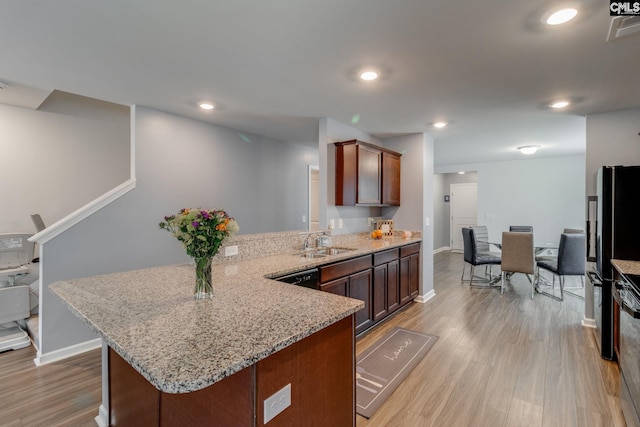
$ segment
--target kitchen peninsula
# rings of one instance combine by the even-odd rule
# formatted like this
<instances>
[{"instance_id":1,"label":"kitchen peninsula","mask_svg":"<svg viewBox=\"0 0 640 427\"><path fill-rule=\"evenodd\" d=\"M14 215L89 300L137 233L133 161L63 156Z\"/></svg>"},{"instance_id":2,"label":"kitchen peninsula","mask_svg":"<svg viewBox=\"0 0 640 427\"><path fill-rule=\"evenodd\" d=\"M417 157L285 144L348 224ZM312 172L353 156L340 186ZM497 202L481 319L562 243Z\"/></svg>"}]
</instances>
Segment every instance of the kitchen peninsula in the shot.
<instances>
[{"instance_id":1,"label":"kitchen peninsula","mask_svg":"<svg viewBox=\"0 0 640 427\"><path fill-rule=\"evenodd\" d=\"M173 425L265 425L265 401L290 384L291 405L267 423L272 426L306 423L310 425L355 425L354 399L355 313L364 307L363 301L278 282L265 278L374 253L386 249L420 243L420 239L388 239L384 242L361 238L348 242L353 251L320 259L304 258L295 253L285 253L213 265L214 298L207 300L193 300L192 294L195 277L193 265L166 266L66 281L51 285L51 290L67 304L71 311L102 337L108 347L110 424Z\"/></svg>"}]
</instances>

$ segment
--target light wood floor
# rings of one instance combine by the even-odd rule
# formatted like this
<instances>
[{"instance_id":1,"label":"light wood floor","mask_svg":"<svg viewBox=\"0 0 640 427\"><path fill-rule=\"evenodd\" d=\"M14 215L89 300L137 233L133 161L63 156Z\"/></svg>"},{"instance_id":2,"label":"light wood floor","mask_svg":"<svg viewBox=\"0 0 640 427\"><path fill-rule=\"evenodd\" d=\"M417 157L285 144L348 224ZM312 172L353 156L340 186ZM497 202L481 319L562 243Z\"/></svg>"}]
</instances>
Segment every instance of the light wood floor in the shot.
<instances>
[{"instance_id":1,"label":"light wood floor","mask_svg":"<svg viewBox=\"0 0 640 427\"><path fill-rule=\"evenodd\" d=\"M421 362L370 420L357 416L357 427L390 426L406 427L423 426L558 426L624 426L618 395L619 376L616 364L602 360L597 352L592 330L582 327L583 301L567 295L563 303L537 294L532 302L528 282L520 274L514 277L514 284L501 295L499 289L470 289L468 284L460 285L462 255L445 252L436 254L434 285L436 296L425 304L414 303L358 341L357 352L361 352L391 328L400 326L437 335L440 339ZM0 353L0 426L94 426L100 400L100 351L96 350L65 361L37 367L32 363L36 353L31 348Z\"/></svg>"},{"instance_id":2,"label":"light wood floor","mask_svg":"<svg viewBox=\"0 0 640 427\"><path fill-rule=\"evenodd\" d=\"M581 327L585 302L568 295L563 302L540 295L530 300L530 285L524 275L516 275L503 296L498 289L471 289L467 283L461 286L462 255L444 252L434 255L434 288L437 295L425 304L414 304L358 342L357 353L361 352L391 328L398 326L437 335L439 339L427 355L370 420L357 416L357 427L390 426L552 426L556 427L624 426L618 395L619 376L617 364L600 359L592 329Z\"/></svg>"}]
</instances>

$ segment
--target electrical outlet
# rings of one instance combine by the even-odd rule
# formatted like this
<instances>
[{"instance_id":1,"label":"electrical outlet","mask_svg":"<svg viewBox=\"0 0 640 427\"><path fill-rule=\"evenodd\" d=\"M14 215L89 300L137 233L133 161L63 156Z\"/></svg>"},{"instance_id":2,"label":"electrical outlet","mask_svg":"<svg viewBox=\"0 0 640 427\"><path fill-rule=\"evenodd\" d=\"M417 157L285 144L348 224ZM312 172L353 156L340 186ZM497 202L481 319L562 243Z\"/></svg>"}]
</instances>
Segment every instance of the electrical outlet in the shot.
<instances>
[{"instance_id":1,"label":"electrical outlet","mask_svg":"<svg viewBox=\"0 0 640 427\"><path fill-rule=\"evenodd\" d=\"M306 223L307 222L307 218L306 215L303 214L302 217L302 223Z\"/></svg>"},{"instance_id":2,"label":"electrical outlet","mask_svg":"<svg viewBox=\"0 0 640 427\"><path fill-rule=\"evenodd\" d=\"M236 245L231 245L233 246L229 246L225 247L225 255L226 257L233 256L238 254L238 246Z\"/></svg>"},{"instance_id":3,"label":"electrical outlet","mask_svg":"<svg viewBox=\"0 0 640 427\"><path fill-rule=\"evenodd\" d=\"M268 398L264 400L264 419L263 423L266 424L272 419L291 405L291 384L287 384L287 385L274 394Z\"/></svg>"},{"instance_id":4,"label":"electrical outlet","mask_svg":"<svg viewBox=\"0 0 640 427\"><path fill-rule=\"evenodd\" d=\"M342 218L339 218L338 221L338 228L341 229L343 228L343 222Z\"/></svg>"}]
</instances>

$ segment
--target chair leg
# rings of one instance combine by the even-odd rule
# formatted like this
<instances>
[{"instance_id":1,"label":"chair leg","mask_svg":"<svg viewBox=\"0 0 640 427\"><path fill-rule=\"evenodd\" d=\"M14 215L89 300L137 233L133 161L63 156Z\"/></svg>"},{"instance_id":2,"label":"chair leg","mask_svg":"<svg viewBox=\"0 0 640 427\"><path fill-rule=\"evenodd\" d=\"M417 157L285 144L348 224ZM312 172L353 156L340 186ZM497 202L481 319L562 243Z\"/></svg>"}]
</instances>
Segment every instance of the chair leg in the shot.
<instances>
[{"instance_id":1,"label":"chair leg","mask_svg":"<svg viewBox=\"0 0 640 427\"><path fill-rule=\"evenodd\" d=\"M501 294L505 293L504 292L504 285L505 277L505 273L506 272L502 271L501 276Z\"/></svg>"},{"instance_id":2,"label":"chair leg","mask_svg":"<svg viewBox=\"0 0 640 427\"><path fill-rule=\"evenodd\" d=\"M473 282L475 266L473 265L471 265L470 272L471 270L470 277L470 286L472 286Z\"/></svg>"},{"instance_id":3,"label":"chair leg","mask_svg":"<svg viewBox=\"0 0 640 427\"><path fill-rule=\"evenodd\" d=\"M461 278L461 285L463 284L464 280L464 275L466 264L466 262L463 262L463 268Z\"/></svg>"},{"instance_id":4,"label":"chair leg","mask_svg":"<svg viewBox=\"0 0 640 427\"><path fill-rule=\"evenodd\" d=\"M537 280L536 278L535 269L534 271L534 276L532 282L530 279L531 285L531 298L533 301L534 295L534 293ZM527 276L528 278L528 275Z\"/></svg>"},{"instance_id":5,"label":"chair leg","mask_svg":"<svg viewBox=\"0 0 640 427\"><path fill-rule=\"evenodd\" d=\"M559 276L560 290L560 300L563 301L563 297L564 283L564 276Z\"/></svg>"},{"instance_id":6,"label":"chair leg","mask_svg":"<svg viewBox=\"0 0 640 427\"><path fill-rule=\"evenodd\" d=\"M584 288L585 285L584 280L584 276L580 276L582 288Z\"/></svg>"}]
</instances>

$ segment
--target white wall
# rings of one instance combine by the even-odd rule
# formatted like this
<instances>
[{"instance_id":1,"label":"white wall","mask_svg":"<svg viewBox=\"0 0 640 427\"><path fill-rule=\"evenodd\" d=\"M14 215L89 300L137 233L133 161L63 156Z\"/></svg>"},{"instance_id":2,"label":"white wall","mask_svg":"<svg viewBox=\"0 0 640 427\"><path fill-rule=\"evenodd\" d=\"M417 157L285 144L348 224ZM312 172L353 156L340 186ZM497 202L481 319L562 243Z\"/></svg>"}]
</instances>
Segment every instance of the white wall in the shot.
<instances>
[{"instance_id":1,"label":"white wall","mask_svg":"<svg viewBox=\"0 0 640 427\"><path fill-rule=\"evenodd\" d=\"M41 354L47 354L96 337L48 290L50 284L61 280L187 261L187 257L178 241L169 234L157 228L163 217L185 207L223 208L238 220L242 232L247 233L301 224L302 213L307 213L308 164L318 164L318 150L298 144L291 144L206 123L141 107L135 107L134 135L135 141L136 188L43 245L41 320Z\"/></svg>"},{"instance_id":2,"label":"white wall","mask_svg":"<svg viewBox=\"0 0 640 427\"><path fill-rule=\"evenodd\" d=\"M0 150L2 161L0 172L0 198L3 208L0 217L0 232L22 231L36 233L29 214L40 213L46 225L50 225L129 178L130 163L129 108L122 106L62 92L54 91L37 111L0 104Z\"/></svg>"},{"instance_id":3,"label":"white wall","mask_svg":"<svg viewBox=\"0 0 640 427\"><path fill-rule=\"evenodd\" d=\"M551 158L537 158L507 162L481 163L470 165L464 165L464 170L476 170L478 175L478 224L488 226L490 239L500 239L502 231L508 231L510 225L533 225L536 242L559 242L560 234L565 227L585 229L585 209L586 205L584 175L585 156L568 156ZM445 166L437 172L446 172ZM461 164L453 168L460 171Z\"/></svg>"}]
</instances>

